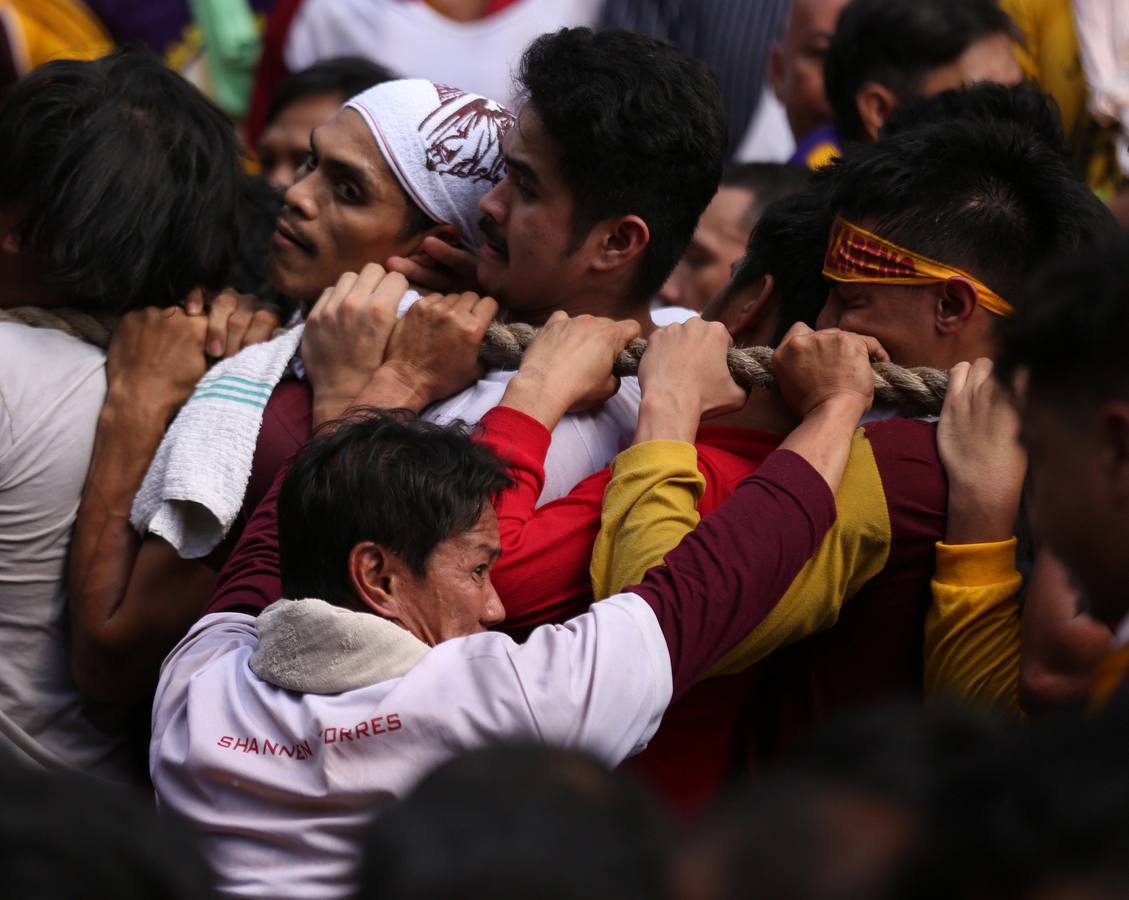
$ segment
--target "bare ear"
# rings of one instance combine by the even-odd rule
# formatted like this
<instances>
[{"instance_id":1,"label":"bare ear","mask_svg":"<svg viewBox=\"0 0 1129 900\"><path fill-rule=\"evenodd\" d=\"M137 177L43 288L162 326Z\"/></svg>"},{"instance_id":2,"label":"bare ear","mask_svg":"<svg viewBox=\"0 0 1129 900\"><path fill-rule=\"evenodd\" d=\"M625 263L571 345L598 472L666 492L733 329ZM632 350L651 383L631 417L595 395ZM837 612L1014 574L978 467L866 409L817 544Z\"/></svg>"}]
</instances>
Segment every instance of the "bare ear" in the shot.
<instances>
[{"instance_id":1,"label":"bare ear","mask_svg":"<svg viewBox=\"0 0 1129 900\"><path fill-rule=\"evenodd\" d=\"M898 98L889 88L876 82L865 82L856 94L856 105L864 129L870 141L876 141L884 124L890 117L898 105Z\"/></svg>"},{"instance_id":2,"label":"bare ear","mask_svg":"<svg viewBox=\"0 0 1129 900\"><path fill-rule=\"evenodd\" d=\"M735 346L763 346L769 344L776 332L779 319L779 309L774 277L767 273L747 289L745 299L738 306L728 325Z\"/></svg>"},{"instance_id":3,"label":"bare ear","mask_svg":"<svg viewBox=\"0 0 1129 900\"><path fill-rule=\"evenodd\" d=\"M596 227L601 237L592 266L599 271L613 271L631 264L640 257L649 242L649 228L643 219L635 215L629 215L609 220Z\"/></svg>"},{"instance_id":4,"label":"bare ear","mask_svg":"<svg viewBox=\"0 0 1129 900\"><path fill-rule=\"evenodd\" d=\"M379 545L369 541L356 544L350 552L347 563L350 585L361 607L393 621L400 621L401 613L398 586L399 573L398 559Z\"/></svg>"},{"instance_id":5,"label":"bare ear","mask_svg":"<svg viewBox=\"0 0 1129 900\"><path fill-rule=\"evenodd\" d=\"M978 296L975 286L967 278L957 277L950 278L940 284L941 290L935 306L935 324L938 331L943 334L953 334L961 332L971 319L978 306Z\"/></svg>"}]
</instances>

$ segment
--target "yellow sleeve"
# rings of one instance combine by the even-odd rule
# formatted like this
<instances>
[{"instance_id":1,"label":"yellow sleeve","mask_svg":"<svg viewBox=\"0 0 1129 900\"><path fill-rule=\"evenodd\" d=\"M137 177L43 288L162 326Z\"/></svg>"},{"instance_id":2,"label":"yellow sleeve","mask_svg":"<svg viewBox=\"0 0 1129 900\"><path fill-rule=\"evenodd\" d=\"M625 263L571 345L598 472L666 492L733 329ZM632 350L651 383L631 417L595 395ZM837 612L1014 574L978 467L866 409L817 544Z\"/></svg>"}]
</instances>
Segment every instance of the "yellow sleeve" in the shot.
<instances>
[{"instance_id":1,"label":"yellow sleeve","mask_svg":"<svg viewBox=\"0 0 1129 900\"><path fill-rule=\"evenodd\" d=\"M753 665L781 647L831 627L836 623L844 603L884 568L889 557L891 527L886 498L874 451L862 428L855 432L847 466L836 496L837 518L815 554L802 569L778 603L759 625L711 669L707 677L735 674Z\"/></svg>"},{"instance_id":2,"label":"yellow sleeve","mask_svg":"<svg viewBox=\"0 0 1129 900\"><path fill-rule=\"evenodd\" d=\"M620 592L624 587L639 583L648 569L661 564L666 553L678 546L684 536L695 528L700 520L697 507L705 488L705 479L697 468L697 448L686 442L661 440L644 442L629 448L618 455L611 464L612 478L605 491L600 530L594 546L590 572L594 597L600 599Z\"/></svg>"},{"instance_id":3,"label":"yellow sleeve","mask_svg":"<svg viewBox=\"0 0 1129 900\"><path fill-rule=\"evenodd\" d=\"M932 589L933 603L926 618L924 683L927 699L948 696L973 705L989 706L1019 717L1018 688L1020 645L1020 610L1017 598L1023 579L1015 567L1016 538L1004 542L962 545L938 544Z\"/></svg>"}]
</instances>

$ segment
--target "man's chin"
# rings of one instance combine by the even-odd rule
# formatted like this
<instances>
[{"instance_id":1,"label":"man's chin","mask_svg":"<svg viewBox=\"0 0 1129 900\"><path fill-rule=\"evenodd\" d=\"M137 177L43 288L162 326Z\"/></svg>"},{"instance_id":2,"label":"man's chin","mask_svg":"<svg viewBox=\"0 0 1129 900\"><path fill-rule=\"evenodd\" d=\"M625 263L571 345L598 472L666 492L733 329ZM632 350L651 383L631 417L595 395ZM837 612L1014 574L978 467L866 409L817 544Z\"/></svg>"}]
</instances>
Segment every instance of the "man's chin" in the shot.
<instances>
[{"instance_id":1,"label":"man's chin","mask_svg":"<svg viewBox=\"0 0 1129 900\"><path fill-rule=\"evenodd\" d=\"M267 282L281 295L289 298L302 304L304 308L308 308L320 295L320 289L314 292L312 297L308 286L310 279L306 277L301 277L272 254L268 258L265 275Z\"/></svg>"},{"instance_id":2,"label":"man's chin","mask_svg":"<svg viewBox=\"0 0 1129 900\"><path fill-rule=\"evenodd\" d=\"M484 294L494 297L499 303L505 305L505 266L494 260L483 259L480 255L476 267L476 279Z\"/></svg>"}]
</instances>

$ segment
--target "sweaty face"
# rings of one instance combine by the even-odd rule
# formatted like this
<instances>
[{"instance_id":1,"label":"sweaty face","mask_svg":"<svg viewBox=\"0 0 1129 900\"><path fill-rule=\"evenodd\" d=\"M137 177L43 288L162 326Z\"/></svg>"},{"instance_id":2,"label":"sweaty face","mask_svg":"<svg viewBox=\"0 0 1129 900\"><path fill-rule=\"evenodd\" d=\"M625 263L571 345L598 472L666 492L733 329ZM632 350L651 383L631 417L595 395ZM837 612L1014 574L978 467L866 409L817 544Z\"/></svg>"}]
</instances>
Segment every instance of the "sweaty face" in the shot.
<instances>
[{"instance_id":1,"label":"sweaty face","mask_svg":"<svg viewBox=\"0 0 1129 900\"><path fill-rule=\"evenodd\" d=\"M270 245L268 275L271 284L284 295L306 303L315 301L325 287L332 285L345 271L358 271L369 262L384 264L391 255L408 255L419 243L419 235L404 235L409 200L381 154L369 130L357 112L345 108L311 135L309 157L298 172L296 181L285 194L285 204Z\"/></svg>"},{"instance_id":2,"label":"sweaty face","mask_svg":"<svg viewBox=\"0 0 1129 900\"><path fill-rule=\"evenodd\" d=\"M958 59L931 72L921 84L919 91L923 96L930 96L943 91L986 81L1011 86L1019 84L1023 78L1023 73L1015 56L1011 39L1007 34L998 33L983 37L972 43Z\"/></svg>"},{"instance_id":3,"label":"sweaty face","mask_svg":"<svg viewBox=\"0 0 1129 900\"><path fill-rule=\"evenodd\" d=\"M585 268L579 254L570 252L573 193L559 175L559 155L555 142L544 131L536 110L527 103L502 142L507 171L504 179L480 200L481 226L486 238L479 256L477 275L480 286L509 309L522 313L522 320L538 325L555 309L565 306L569 297L583 292Z\"/></svg>"},{"instance_id":4,"label":"sweaty face","mask_svg":"<svg viewBox=\"0 0 1129 900\"><path fill-rule=\"evenodd\" d=\"M660 291L659 296L665 303L701 311L720 289L728 283L733 265L744 256L749 231L745 226L750 208L754 201L752 192L740 187L721 187L702 215L686 252Z\"/></svg>"},{"instance_id":5,"label":"sweaty face","mask_svg":"<svg viewBox=\"0 0 1129 900\"><path fill-rule=\"evenodd\" d=\"M441 543L432 554L424 577L411 579L405 586L407 596L403 605L411 618L404 623L416 635L433 646L449 639L481 632L505 619L505 611L490 578L491 569L501 552L497 517L492 505L487 504L477 522L468 530Z\"/></svg>"},{"instance_id":6,"label":"sweaty face","mask_svg":"<svg viewBox=\"0 0 1129 900\"><path fill-rule=\"evenodd\" d=\"M830 281L827 301L817 320L817 328L837 327L843 330L876 337L889 354L894 363L905 366L938 366L938 359L934 354L934 334L935 287L856 283L842 283Z\"/></svg>"},{"instance_id":7,"label":"sweaty face","mask_svg":"<svg viewBox=\"0 0 1129 900\"><path fill-rule=\"evenodd\" d=\"M818 128L832 121L832 111L825 95L823 71L828 48L840 13L848 0L796 0L783 43L774 50L772 79L775 92L785 108L794 137L799 141Z\"/></svg>"},{"instance_id":8,"label":"sweaty face","mask_svg":"<svg viewBox=\"0 0 1129 900\"><path fill-rule=\"evenodd\" d=\"M294 182L298 171L309 153L310 137L313 130L329 121L337 112L344 100L336 94L304 96L284 107L262 133L257 150L262 166L262 175L271 186L281 191L287 190Z\"/></svg>"}]
</instances>

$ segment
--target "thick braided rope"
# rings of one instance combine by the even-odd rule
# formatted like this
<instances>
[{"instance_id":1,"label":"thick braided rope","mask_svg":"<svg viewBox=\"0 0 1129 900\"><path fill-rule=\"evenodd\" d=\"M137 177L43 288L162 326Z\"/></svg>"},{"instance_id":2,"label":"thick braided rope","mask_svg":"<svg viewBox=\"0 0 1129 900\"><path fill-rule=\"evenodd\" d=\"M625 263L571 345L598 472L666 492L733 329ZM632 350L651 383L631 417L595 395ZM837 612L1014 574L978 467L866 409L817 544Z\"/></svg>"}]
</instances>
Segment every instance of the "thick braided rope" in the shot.
<instances>
[{"instance_id":1,"label":"thick braided rope","mask_svg":"<svg viewBox=\"0 0 1129 900\"><path fill-rule=\"evenodd\" d=\"M938 414L947 388L947 375L940 371L924 368L909 369L885 363L875 363L875 403L912 415ZM108 314L91 314L68 308L44 309L36 307L18 307L0 311L0 322L9 321L39 327L54 328L103 348L107 347L116 318ZM494 322L485 336L479 359L489 368L515 369L519 366L522 354L536 336L537 328L517 322L507 325ZM728 358L730 370L736 382L744 388L769 387L774 383L771 367L772 349L767 347L730 349ZM630 343L617 360L614 371L618 376L635 375L647 343L637 338Z\"/></svg>"},{"instance_id":2,"label":"thick braided rope","mask_svg":"<svg viewBox=\"0 0 1129 900\"><path fill-rule=\"evenodd\" d=\"M55 329L102 348L108 347L112 331L118 317L105 313L92 314L69 308L58 308L48 309L28 306L0 310L0 322L13 322L34 327Z\"/></svg>"},{"instance_id":3,"label":"thick braided rope","mask_svg":"<svg viewBox=\"0 0 1129 900\"><path fill-rule=\"evenodd\" d=\"M939 415L948 382L947 373L927 368L905 368L887 363L875 363L875 404L913 415ZM514 369L518 367L523 352L535 337L537 330L532 326L516 323L505 325L495 322L488 329L479 358L489 368ZM772 349L767 347L729 349L728 360L730 371L735 381L744 388L769 387L774 383L771 366ZM635 375L647 344L643 339L634 339L616 361L614 372L618 376Z\"/></svg>"}]
</instances>

